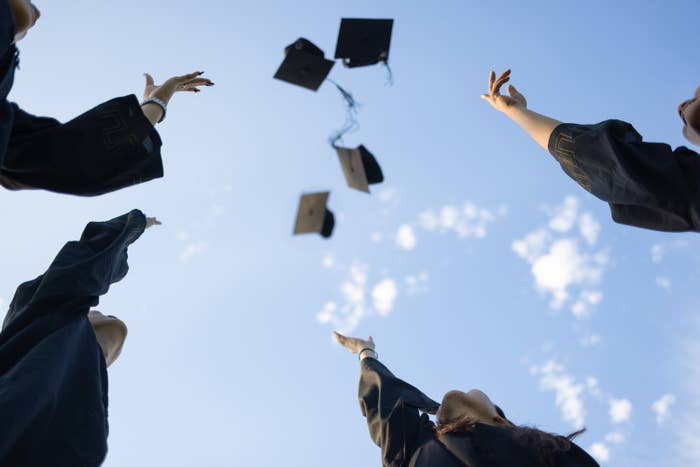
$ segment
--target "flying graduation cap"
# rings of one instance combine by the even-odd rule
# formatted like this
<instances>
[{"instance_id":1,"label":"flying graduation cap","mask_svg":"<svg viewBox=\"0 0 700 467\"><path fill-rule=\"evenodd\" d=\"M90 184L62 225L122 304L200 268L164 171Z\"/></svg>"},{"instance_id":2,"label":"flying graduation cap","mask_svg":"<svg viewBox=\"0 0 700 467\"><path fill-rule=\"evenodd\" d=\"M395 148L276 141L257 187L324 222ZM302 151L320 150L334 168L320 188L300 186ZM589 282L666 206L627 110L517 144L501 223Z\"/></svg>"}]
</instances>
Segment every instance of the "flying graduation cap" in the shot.
<instances>
[{"instance_id":1,"label":"flying graduation cap","mask_svg":"<svg viewBox=\"0 0 700 467\"><path fill-rule=\"evenodd\" d=\"M318 233L325 238L329 238L332 234L335 223L334 213L327 208L327 201L331 192L318 192L302 195L300 201L294 231L294 235L306 233Z\"/></svg>"},{"instance_id":2,"label":"flying graduation cap","mask_svg":"<svg viewBox=\"0 0 700 467\"><path fill-rule=\"evenodd\" d=\"M364 145L361 145L354 149L335 146L336 151L347 183L350 187L366 193L370 193L369 185L384 182L384 177L381 168L373 155L366 149Z\"/></svg>"},{"instance_id":3,"label":"flying graduation cap","mask_svg":"<svg viewBox=\"0 0 700 467\"><path fill-rule=\"evenodd\" d=\"M335 58L342 58L344 66L352 68L373 65L381 62L388 64L389 53L393 23L393 19L358 19L342 18L335 53Z\"/></svg>"},{"instance_id":4,"label":"flying graduation cap","mask_svg":"<svg viewBox=\"0 0 700 467\"><path fill-rule=\"evenodd\" d=\"M281 80L304 87L311 90L315 91L319 88L330 72L335 63L334 61L326 59L322 50L305 38L300 38L285 48L285 59L278 69L274 77Z\"/></svg>"}]
</instances>

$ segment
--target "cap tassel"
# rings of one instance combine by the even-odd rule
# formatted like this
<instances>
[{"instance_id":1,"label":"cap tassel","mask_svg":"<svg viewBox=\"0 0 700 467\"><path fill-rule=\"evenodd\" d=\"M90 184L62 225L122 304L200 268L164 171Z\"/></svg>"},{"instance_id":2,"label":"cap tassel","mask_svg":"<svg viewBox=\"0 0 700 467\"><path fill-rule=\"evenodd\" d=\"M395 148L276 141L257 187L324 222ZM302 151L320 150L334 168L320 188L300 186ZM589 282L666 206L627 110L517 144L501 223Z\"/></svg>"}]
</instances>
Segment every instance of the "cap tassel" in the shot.
<instances>
[{"instance_id":1,"label":"cap tassel","mask_svg":"<svg viewBox=\"0 0 700 467\"><path fill-rule=\"evenodd\" d=\"M344 126L333 135L330 139L330 143L333 148L337 147L336 144L346 133L356 129L359 125L355 117L358 109L359 105L351 93L332 80L328 79L338 90L346 103L346 118Z\"/></svg>"}]
</instances>

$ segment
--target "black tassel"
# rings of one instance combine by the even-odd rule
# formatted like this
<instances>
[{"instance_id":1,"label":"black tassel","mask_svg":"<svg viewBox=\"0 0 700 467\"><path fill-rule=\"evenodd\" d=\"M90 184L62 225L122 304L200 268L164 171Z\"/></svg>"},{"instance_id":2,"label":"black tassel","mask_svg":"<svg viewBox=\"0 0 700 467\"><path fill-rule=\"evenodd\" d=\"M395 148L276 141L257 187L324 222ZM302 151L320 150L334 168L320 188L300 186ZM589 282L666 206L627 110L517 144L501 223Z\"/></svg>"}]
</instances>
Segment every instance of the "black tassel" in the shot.
<instances>
[{"instance_id":1,"label":"black tassel","mask_svg":"<svg viewBox=\"0 0 700 467\"><path fill-rule=\"evenodd\" d=\"M330 142L331 146L336 147L336 143L346 134L351 131L356 129L359 126L356 117L359 105L351 93L332 80L328 79L337 88L344 100L346 105L346 118L344 126L330 137Z\"/></svg>"}]
</instances>

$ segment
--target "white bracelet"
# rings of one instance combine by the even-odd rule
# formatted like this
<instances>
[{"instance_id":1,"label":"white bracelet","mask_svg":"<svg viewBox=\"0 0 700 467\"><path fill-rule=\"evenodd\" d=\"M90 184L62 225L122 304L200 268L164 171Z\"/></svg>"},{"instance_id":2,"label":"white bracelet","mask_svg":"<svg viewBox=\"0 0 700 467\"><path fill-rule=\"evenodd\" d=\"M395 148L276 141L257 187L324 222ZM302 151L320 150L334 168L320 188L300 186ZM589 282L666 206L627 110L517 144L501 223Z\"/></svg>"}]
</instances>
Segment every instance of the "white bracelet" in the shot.
<instances>
[{"instance_id":1,"label":"white bracelet","mask_svg":"<svg viewBox=\"0 0 700 467\"><path fill-rule=\"evenodd\" d=\"M162 108L163 114L161 118L157 123L161 123L165 118L167 111L167 104L162 100L156 97L151 97L149 98L144 100L140 105L144 105L148 103L152 103L156 104Z\"/></svg>"}]
</instances>

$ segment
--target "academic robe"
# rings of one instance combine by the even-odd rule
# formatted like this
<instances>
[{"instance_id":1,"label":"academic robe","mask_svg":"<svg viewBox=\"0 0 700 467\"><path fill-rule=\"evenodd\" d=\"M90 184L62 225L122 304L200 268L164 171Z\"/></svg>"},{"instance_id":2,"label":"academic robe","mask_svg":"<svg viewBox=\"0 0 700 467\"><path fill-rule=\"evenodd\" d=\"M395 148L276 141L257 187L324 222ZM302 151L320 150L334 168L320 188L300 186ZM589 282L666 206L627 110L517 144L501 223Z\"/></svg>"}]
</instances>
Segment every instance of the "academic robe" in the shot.
<instances>
[{"instance_id":1,"label":"academic robe","mask_svg":"<svg viewBox=\"0 0 700 467\"><path fill-rule=\"evenodd\" d=\"M683 146L673 150L668 144L644 142L641 135L629 123L618 120L608 120L597 124L585 125L566 123L556 127L549 139L549 151L557 160L565 172L586 190L609 204L613 220L619 223L655 230L672 232L691 231L700 232L700 156L695 152Z\"/></svg>"},{"instance_id":2,"label":"academic robe","mask_svg":"<svg viewBox=\"0 0 700 467\"><path fill-rule=\"evenodd\" d=\"M18 53L14 43L15 26L8 0L0 0L0 185L11 190L26 189L42 189L62 193L86 196L96 196L164 176L160 151L162 143L156 130L144 115L137 98L133 95L112 99L63 124L53 118L33 116L7 100L14 81L14 75L18 62Z\"/></svg>"},{"instance_id":3,"label":"academic robe","mask_svg":"<svg viewBox=\"0 0 700 467\"><path fill-rule=\"evenodd\" d=\"M359 400L362 413L366 418L371 438L382 449L382 466L388 467L546 467L537 460L531 448L520 443L513 438L511 429L476 423L472 432L436 435L433 423L426 413L436 413L439 404L411 385L394 376L382 363L372 358L366 358L361 361L361 373L359 387ZM557 454L555 467L599 467L596 461L572 442L568 451Z\"/></svg>"},{"instance_id":4,"label":"academic robe","mask_svg":"<svg viewBox=\"0 0 700 467\"><path fill-rule=\"evenodd\" d=\"M142 212L135 210L109 221L88 223L79 241L67 242L44 274L19 286L11 303L0 334L0 466L35 467L55 466L59 467L98 466L104 460L107 450L107 433L108 382L105 360L87 315L89 310L99 303L99 297L107 292L111 284L120 280L127 274L127 247L144 232L146 221Z\"/></svg>"}]
</instances>

